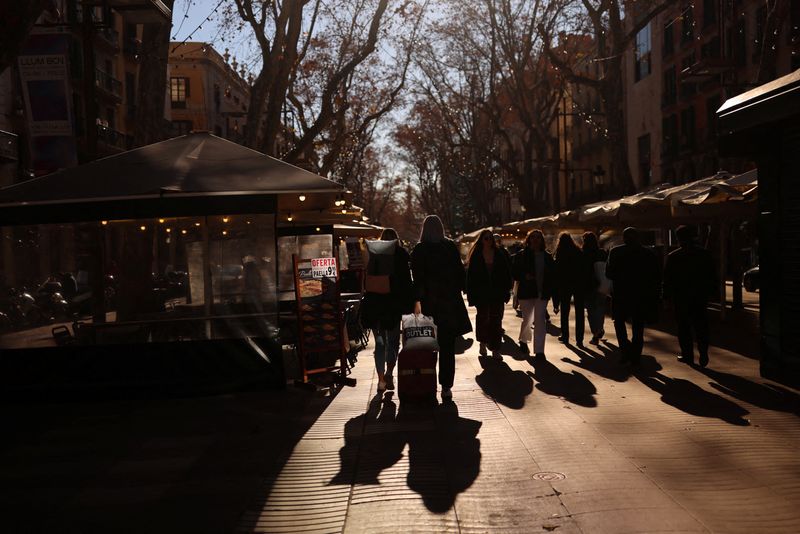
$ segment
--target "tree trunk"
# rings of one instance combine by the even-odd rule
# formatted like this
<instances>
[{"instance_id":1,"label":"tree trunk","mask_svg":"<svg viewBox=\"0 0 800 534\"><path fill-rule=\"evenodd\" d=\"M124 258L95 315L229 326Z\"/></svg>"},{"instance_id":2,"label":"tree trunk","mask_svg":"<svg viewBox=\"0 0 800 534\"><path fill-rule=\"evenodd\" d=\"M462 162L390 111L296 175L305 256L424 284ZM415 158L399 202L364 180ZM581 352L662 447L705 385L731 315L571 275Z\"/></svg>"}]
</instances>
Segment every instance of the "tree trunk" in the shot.
<instances>
[{"instance_id":1,"label":"tree trunk","mask_svg":"<svg viewBox=\"0 0 800 534\"><path fill-rule=\"evenodd\" d=\"M167 89L167 69L170 41L170 20L160 23L144 24L143 29L143 41L145 48L153 47L150 52L141 55L137 93L139 97L136 107L135 119L134 146L138 147L154 143L166 139L169 134L169 122L164 118ZM175 0L162 0L166 7L172 10Z\"/></svg>"}]
</instances>

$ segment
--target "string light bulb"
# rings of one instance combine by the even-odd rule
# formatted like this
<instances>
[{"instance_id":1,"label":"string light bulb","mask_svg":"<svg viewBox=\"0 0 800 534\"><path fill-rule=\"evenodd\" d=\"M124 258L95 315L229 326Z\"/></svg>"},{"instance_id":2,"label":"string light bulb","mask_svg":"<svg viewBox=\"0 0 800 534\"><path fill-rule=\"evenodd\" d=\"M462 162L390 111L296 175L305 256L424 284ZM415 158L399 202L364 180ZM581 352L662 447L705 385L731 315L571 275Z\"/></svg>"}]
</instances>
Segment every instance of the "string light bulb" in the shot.
<instances>
[{"instance_id":1,"label":"string light bulb","mask_svg":"<svg viewBox=\"0 0 800 534\"><path fill-rule=\"evenodd\" d=\"M306 200L306 196L304 195L299 195L299 199L302 203L303 202Z\"/></svg>"},{"instance_id":2,"label":"string light bulb","mask_svg":"<svg viewBox=\"0 0 800 534\"><path fill-rule=\"evenodd\" d=\"M287 217L287 221L290 222L292 222L293 221L293 217L291 213L289 213Z\"/></svg>"}]
</instances>

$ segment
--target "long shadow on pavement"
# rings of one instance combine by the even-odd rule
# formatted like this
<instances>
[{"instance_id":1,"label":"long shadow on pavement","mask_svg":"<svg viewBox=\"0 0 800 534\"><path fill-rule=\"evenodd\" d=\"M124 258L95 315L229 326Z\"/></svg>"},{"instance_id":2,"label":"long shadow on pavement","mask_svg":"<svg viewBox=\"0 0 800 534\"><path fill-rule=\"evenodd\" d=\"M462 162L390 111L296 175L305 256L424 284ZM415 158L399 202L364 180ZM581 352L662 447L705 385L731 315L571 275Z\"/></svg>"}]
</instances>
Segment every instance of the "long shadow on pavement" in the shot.
<instances>
[{"instance_id":1,"label":"long shadow on pavement","mask_svg":"<svg viewBox=\"0 0 800 534\"><path fill-rule=\"evenodd\" d=\"M779 386L767 383L758 383L739 376L708 368L696 368L701 373L712 380L711 387L725 394L758 407L770 410L791 413L800 416L800 395L794 392Z\"/></svg>"},{"instance_id":2,"label":"long shadow on pavement","mask_svg":"<svg viewBox=\"0 0 800 534\"><path fill-rule=\"evenodd\" d=\"M480 442L477 438L482 422L459 417L457 406L451 402L435 406L401 404L398 411L391 391L382 398L378 395L372 400L366 413L353 418L345 424L345 444L340 451L340 470L328 484L335 485L380 485L380 474L403 459L403 451L408 444L408 470L406 478L406 486L421 497L427 509L435 513L445 513L451 509L458 494L470 487L479 474L481 461Z\"/></svg>"},{"instance_id":3,"label":"long shadow on pavement","mask_svg":"<svg viewBox=\"0 0 800 534\"><path fill-rule=\"evenodd\" d=\"M702 417L717 418L734 425L746 426L751 423L744 417L750 412L739 405L719 395L705 390L688 380L670 377L661 373L662 367L652 356L643 355L639 364L633 371L634 376L647 387L660 394L663 402L689 414Z\"/></svg>"},{"instance_id":4,"label":"long shadow on pavement","mask_svg":"<svg viewBox=\"0 0 800 534\"><path fill-rule=\"evenodd\" d=\"M0 445L0 507L6 532L181 532L210 533L234 531L246 507L270 489L265 483L282 469L293 448L328 405L331 399L293 388L282 391L177 399L130 400L86 403L37 404L3 404L0 415L5 438Z\"/></svg>"},{"instance_id":5,"label":"long shadow on pavement","mask_svg":"<svg viewBox=\"0 0 800 534\"><path fill-rule=\"evenodd\" d=\"M587 407L597 407L597 402L594 396L597 391L593 383L581 373L574 370L570 373L564 372L549 361L529 358L528 361L535 371L529 374L536 380L536 388L550 395L560 397L574 404Z\"/></svg>"},{"instance_id":6,"label":"long shadow on pavement","mask_svg":"<svg viewBox=\"0 0 800 534\"><path fill-rule=\"evenodd\" d=\"M561 360L599 376L619 382L623 382L627 381L631 374L629 368L620 364L619 359L614 351L602 345L598 346L599 351L588 347L578 347L567 344L567 348L573 352L578 356L578 360L566 357Z\"/></svg>"},{"instance_id":7,"label":"long shadow on pavement","mask_svg":"<svg viewBox=\"0 0 800 534\"><path fill-rule=\"evenodd\" d=\"M456 337L455 344L455 354L463 354L472 347L474 343L474 339L470 338L465 338L462 336L458 336L460 337Z\"/></svg>"},{"instance_id":8,"label":"long shadow on pavement","mask_svg":"<svg viewBox=\"0 0 800 534\"><path fill-rule=\"evenodd\" d=\"M533 390L533 383L531 377L521 370L512 370L506 363L487 357L480 357L479 362L484 370L475 379L477 383L487 395L499 403L513 409L520 409L524 407L526 398Z\"/></svg>"}]
</instances>

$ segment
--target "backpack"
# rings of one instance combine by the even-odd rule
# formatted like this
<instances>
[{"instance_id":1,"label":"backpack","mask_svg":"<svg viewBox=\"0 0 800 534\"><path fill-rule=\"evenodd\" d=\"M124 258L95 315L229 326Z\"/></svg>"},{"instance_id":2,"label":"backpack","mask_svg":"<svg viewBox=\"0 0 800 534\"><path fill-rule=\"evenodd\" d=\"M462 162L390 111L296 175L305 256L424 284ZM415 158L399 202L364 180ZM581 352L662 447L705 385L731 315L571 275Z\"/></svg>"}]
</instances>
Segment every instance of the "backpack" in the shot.
<instances>
[{"instance_id":1,"label":"backpack","mask_svg":"<svg viewBox=\"0 0 800 534\"><path fill-rule=\"evenodd\" d=\"M365 291L380 294L387 294L391 292L390 281L390 277L394 272L395 254L397 244L396 240L371 240L366 242L369 257L367 266L365 282Z\"/></svg>"}]
</instances>

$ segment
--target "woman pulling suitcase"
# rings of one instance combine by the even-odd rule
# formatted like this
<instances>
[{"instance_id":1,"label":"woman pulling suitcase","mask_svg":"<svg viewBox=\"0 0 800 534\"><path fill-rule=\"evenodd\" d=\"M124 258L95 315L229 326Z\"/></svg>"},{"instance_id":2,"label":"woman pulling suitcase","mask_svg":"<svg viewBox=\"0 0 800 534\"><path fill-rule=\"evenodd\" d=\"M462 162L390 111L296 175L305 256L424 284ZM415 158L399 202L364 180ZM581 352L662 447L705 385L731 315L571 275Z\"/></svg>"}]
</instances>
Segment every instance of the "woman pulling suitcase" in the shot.
<instances>
[{"instance_id":1,"label":"woman pulling suitcase","mask_svg":"<svg viewBox=\"0 0 800 534\"><path fill-rule=\"evenodd\" d=\"M455 342L457 337L472 331L472 326L462 296L465 286L465 272L457 246L453 241L445 237L443 225L439 217L435 215L428 215L424 221L419 241L411 253L411 265L416 301L414 314L422 313L433 318L438 330L439 360L439 382L442 388L441 395L443 400L451 399L455 368Z\"/></svg>"}]
</instances>

